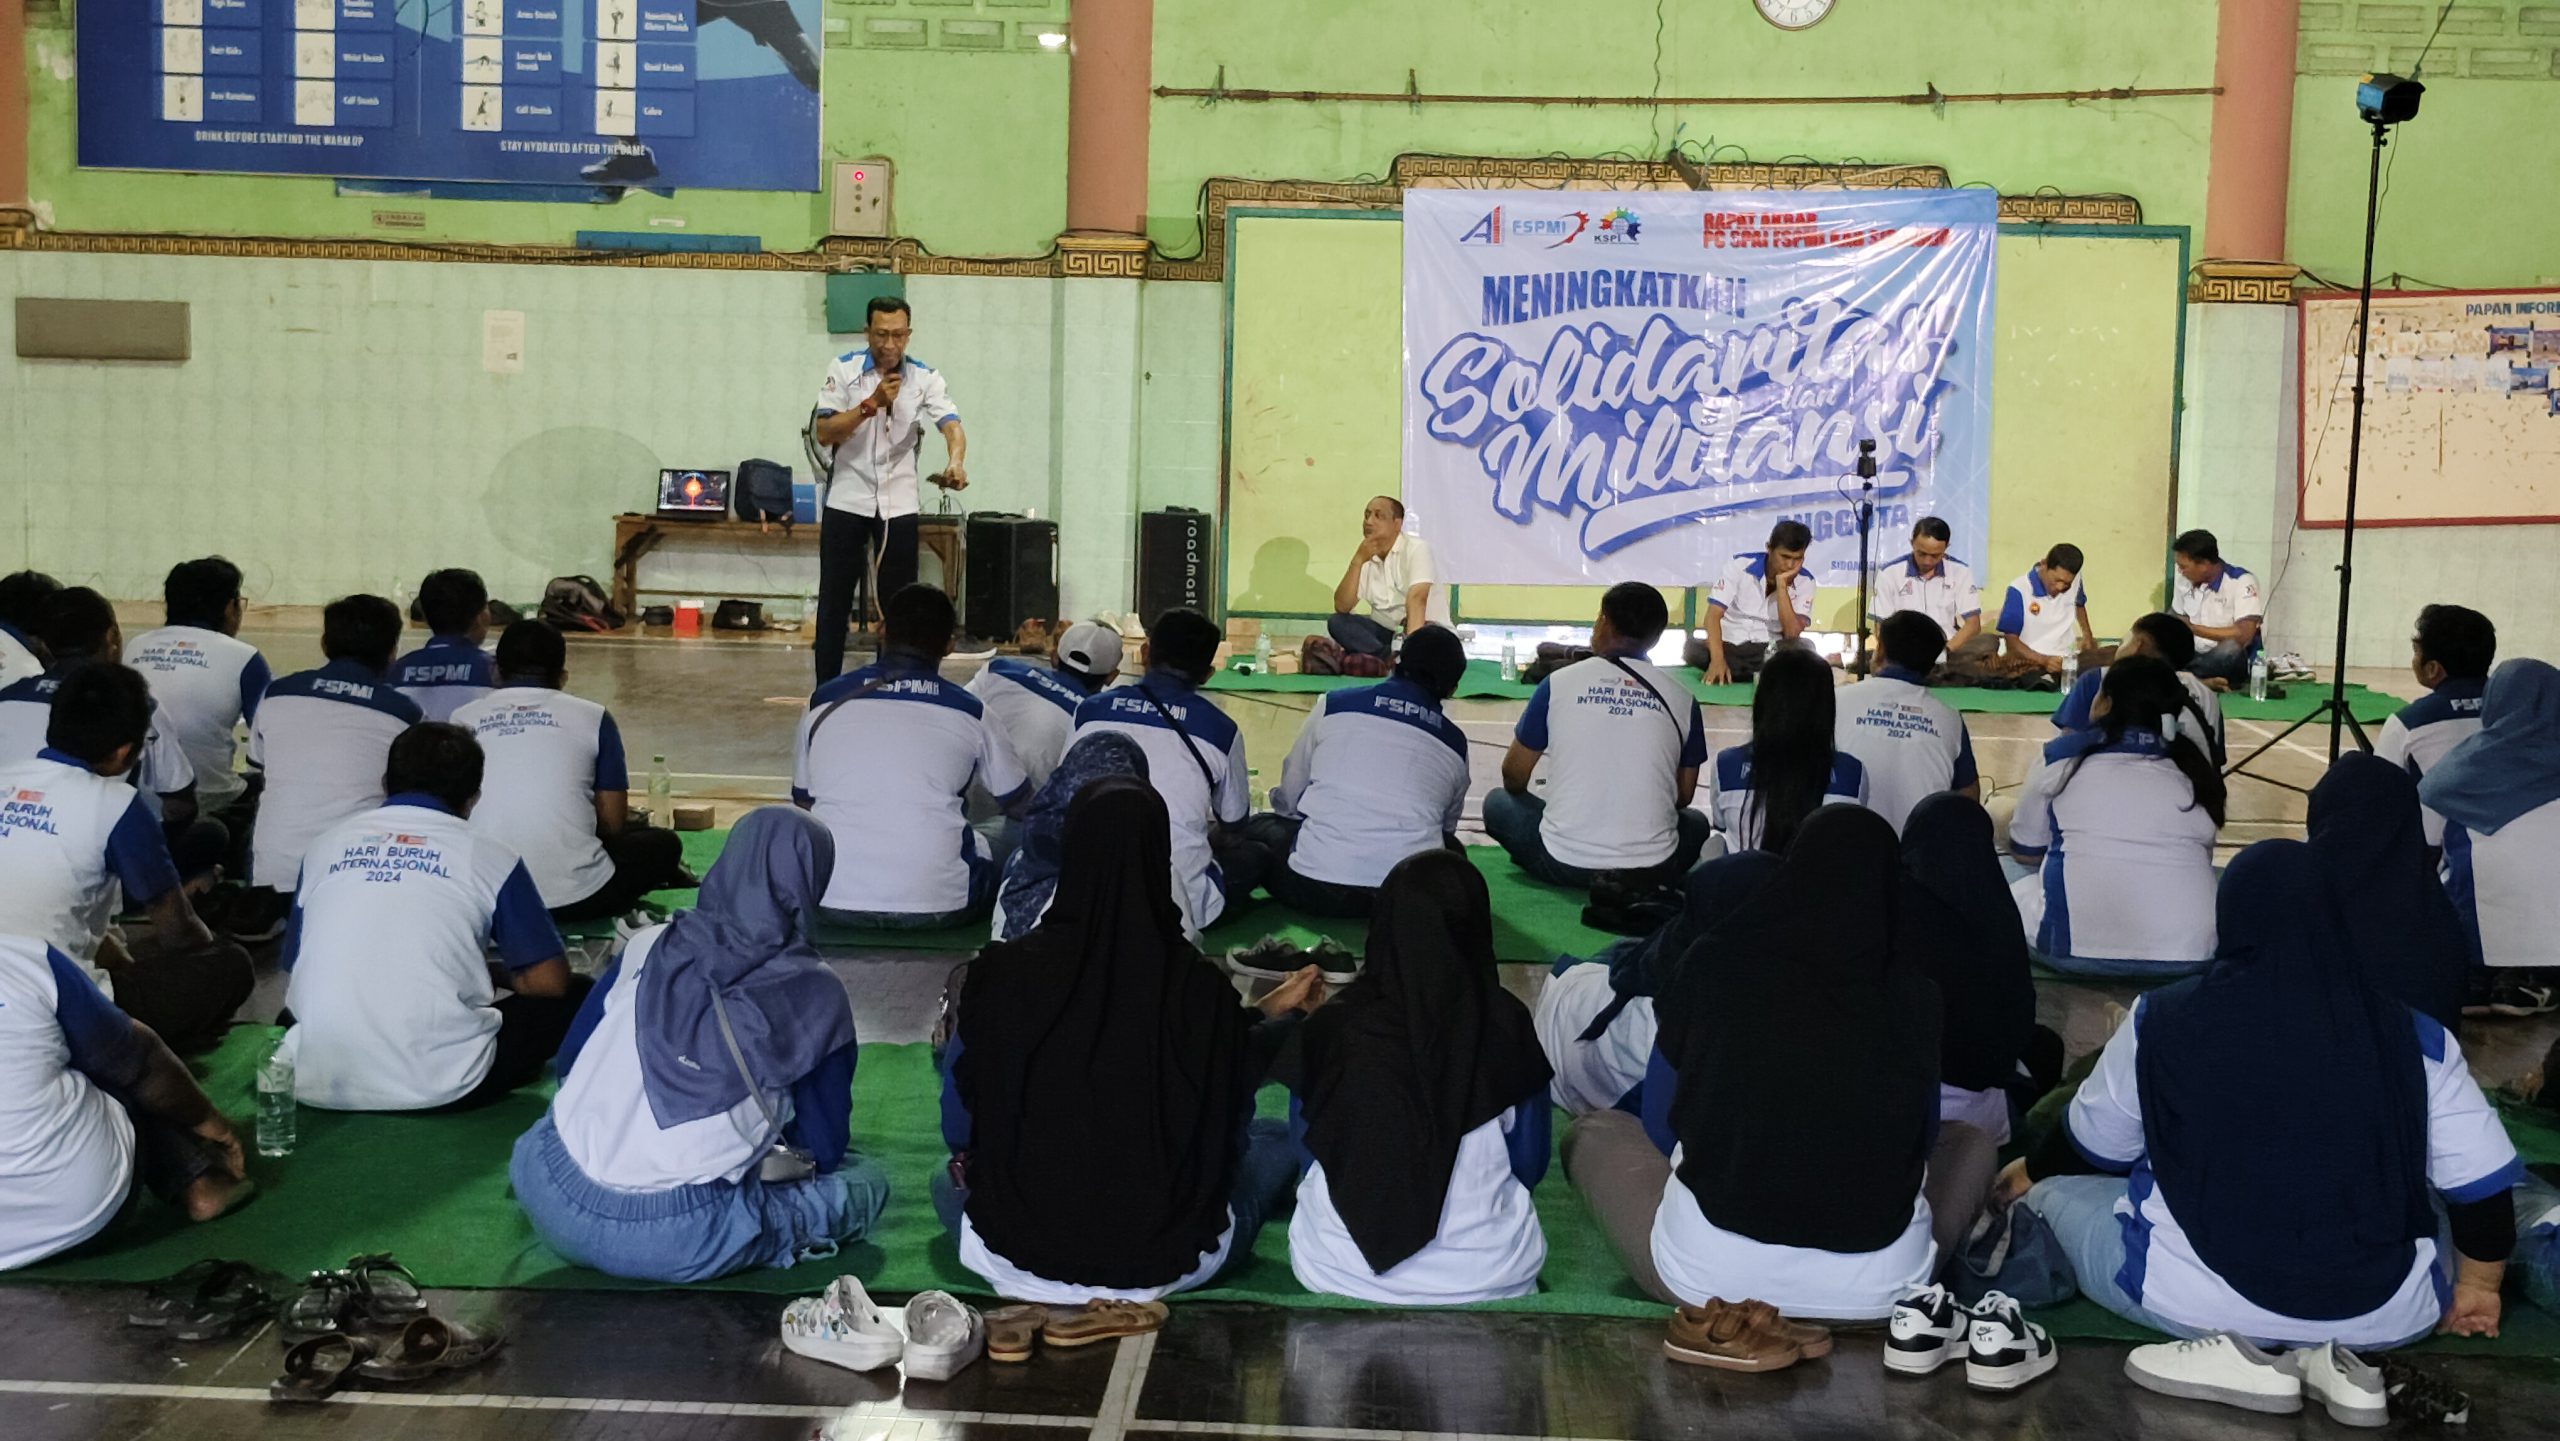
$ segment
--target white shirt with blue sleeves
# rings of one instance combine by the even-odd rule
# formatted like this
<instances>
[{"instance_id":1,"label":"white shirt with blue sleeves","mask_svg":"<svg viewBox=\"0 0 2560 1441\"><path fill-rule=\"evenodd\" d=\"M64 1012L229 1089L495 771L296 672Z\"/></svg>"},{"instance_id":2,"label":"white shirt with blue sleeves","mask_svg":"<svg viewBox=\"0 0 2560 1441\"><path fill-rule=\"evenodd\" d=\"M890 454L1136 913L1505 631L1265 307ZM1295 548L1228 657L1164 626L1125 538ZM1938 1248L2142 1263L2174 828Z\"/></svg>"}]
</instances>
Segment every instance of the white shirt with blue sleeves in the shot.
<instances>
[{"instance_id":1,"label":"white shirt with blue sleeves","mask_svg":"<svg viewBox=\"0 0 2560 1441\"><path fill-rule=\"evenodd\" d=\"M1165 800L1170 818L1175 895L1181 906L1187 930L1194 938L1224 912L1224 879L1214 860L1208 833L1213 822L1241 824L1249 810L1248 768L1241 730L1215 704L1175 674L1158 669L1132 682L1100 692L1078 709L1076 735L1106 730L1132 738L1147 754L1150 783Z\"/></svg>"},{"instance_id":2,"label":"white shirt with blue sleeves","mask_svg":"<svg viewBox=\"0 0 2560 1441\"><path fill-rule=\"evenodd\" d=\"M1030 785L1036 790L1054 773L1071 739L1078 709L1093 693L1051 666L1033 659L1003 657L990 661L965 687L983 703L1010 746Z\"/></svg>"},{"instance_id":3,"label":"white shirt with blue sleeves","mask_svg":"<svg viewBox=\"0 0 2560 1441\"><path fill-rule=\"evenodd\" d=\"M1764 827L1760 817L1750 805L1754 784L1753 743L1748 742L1718 751L1710 774L1708 812L1729 851L1760 849ZM1835 747L1822 804L1869 804L1870 784L1868 769L1856 756Z\"/></svg>"},{"instance_id":4,"label":"white shirt with blue sleeves","mask_svg":"<svg viewBox=\"0 0 2560 1441\"><path fill-rule=\"evenodd\" d=\"M112 984L93 959L112 920L125 903L147 907L180 884L161 827L136 791L122 780L97 775L73 757L48 749L27 760L0 765L0 879L0 933L34 938L80 961L94 981L112 996Z\"/></svg>"},{"instance_id":5,"label":"white shirt with blue sleeves","mask_svg":"<svg viewBox=\"0 0 2560 1441\"><path fill-rule=\"evenodd\" d=\"M1721 637L1727 645L1777 641L1783 634L1779 610L1780 598L1768 588L1766 552L1748 552L1732 557L1709 592L1709 605L1720 613ZM1785 591L1785 601L1808 626L1813 616L1817 585L1808 570L1800 568L1791 576Z\"/></svg>"},{"instance_id":6,"label":"white shirt with blue sleeves","mask_svg":"<svg viewBox=\"0 0 2560 1441\"><path fill-rule=\"evenodd\" d=\"M1873 676L1837 692L1835 748L1861 761L1867 776L1867 805L1888 820L1899 834L1911 811L1928 796L1978 784L1978 769L1968 729L1958 712L1929 693L1921 676L1888 663Z\"/></svg>"},{"instance_id":7,"label":"white shirt with blue sleeves","mask_svg":"<svg viewBox=\"0 0 2560 1441\"><path fill-rule=\"evenodd\" d=\"M1470 781L1467 738L1434 697L1411 682L1397 677L1376 685L1331 692L1309 715L1286 762L1271 804L1278 813L1304 818L1287 865L1305 879L1355 887L1376 887L1397 863L1417 853L1441 848L1460 821Z\"/></svg>"},{"instance_id":8,"label":"white shirt with blue sleeves","mask_svg":"<svg viewBox=\"0 0 2560 1441\"><path fill-rule=\"evenodd\" d=\"M2449 821L2444 825L2439 875L2463 924L2476 962L2490 967L2548 967L2560 965L2560 887L2553 884L2552 856L2560 853L2560 801L2552 801L2525 812L2489 834Z\"/></svg>"},{"instance_id":9,"label":"white shirt with blue sleeves","mask_svg":"<svg viewBox=\"0 0 2560 1441\"><path fill-rule=\"evenodd\" d=\"M2080 649L2078 615L2088 605L2088 593L2077 575L2059 595L2048 592L2038 566L2033 568L2007 588L1995 629L2001 634L2013 636L2040 655L2059 657L2074 654Z\"/></svg>"},{"instance_id":10,"label":"white shirt with blue sleeves","mask_svg":"<svg viewBox=\"0 0 2560 1441\"><path fill-rule=\"evenodd\" d=\"M1877 622L1907 610L1928 614L1952 640L1964 620L1981 614L1980 587L1969 565L1951 556L1942 556L1935 572L1921 574L1916 556L1909 553L1879 565L1874 576L1870 613Z\"/></svg>"},{"instance_id":11,"label":"white shirt with blue sleeves","mask_svg":"<svg viewBox=\"0 0 2560 1441\"><path fill-rule=\"evenodd\" d=\"M198 805L208 813L218 813L245 790L245 780L237 770L239 727L253 718L272 676L266 659L253 645L209 628L171 624L127 641L122 660L145 677L155 703L157 719L187 755L196 781Z\"/></svg>"},{"instance_id":12,"label":"white shirt with blue sleeves","mask_svg":"<svg viewBox=\"0 0 2560 1441\"><path fill-rule=\"evenodd\" d=\"M358 661L340 660L272 682L251 726L248 764L265 778L258 820L253 834L252 883L288 892L294 888L307 849L329 827L381 805L388 752L394 739L423 718L417 706Z\"/></svg>"},{"instance_id":13,"label":"white shirt with blue sleeves","mask_svg":"<svg viewBox=\"0 0 2560 1441\"><path fill-rule=\"evenodd\" d=\"M34 755L46 747L53 698L69 668L59 666L54 672L24 679L0 690L0 765ZM123 779L144 795L153 815L159 815L159 798L182 793L197 782L194 765L155 696L144 740L135 764Z\"/></svg>"},{"instance_id":14,"label":"white shirt with blue sleeves","mask_svg":"<svg viewBox=\"0 0 2560 1441\"><path fill-rule=\"evenodd\" d=\"M824 503L830 508L862 516L890 519L918 514L918 455L925 430L959 418L942 375L910 355L902 360L900 389L888 415L865 419L834 451ZM820 417L851 410L877 391L883 378L866 347L842 355L829 366L815 407Z\"/></svg>"},{"instance_id":15,"label":"white shirt with blue sleeves","mask_svg":"<svg viewBox=\"0 0 2560 1441\"><path fill-rule=\"evenodd\" d=\"M614 868L599 836L596 796L629 790L627 761L618 727L604 706L559 690L532 686L505 686L453 712L451 722L473 732L485 755L482 797L472 815L473 824L522 856L547 907L557 909L590 898L611 880Z\"/></svg>"},{"instance_id":16,"label":"white shirt with blue sleeves","mask_svg":"<svg viewBox=\"0 0 2560 1441\"><path fill-rule=\"evenodd\" d=\"M497 683L494 661L488 653L462 634L438 634L421 647L395 660L390 674L393 687L417 706L426 721L448 721L457 709L489 694Z\"/></svg>"},{"instance_id":17,"label":"white shirt with blue sleeves","mask_svg":"<svg viewBox=\"0 0 2560 1441\"><path fill-rule=\"evenodd\" d=\"M2155 734L2128 730L2122 744L2109 747L2100 731L2086 730L2060 735L2045 748L2042 767L2028 778L2010 825L2010 846L2020 859L2037 862L2039 870L2012 885L2027 933L2043 955L2190 965L2212 957L2217 939L2213 850L2218 828Z\"/></svg>"},{"instance_id":18,"label":"white shirt with blue sleeves","mask_svg":"<svg viewBox=\"0 0 2560 1441\"><path fill-rule=\"evenodd\" d=\"M1701 710L1692 694L1641 658L1595 656L1558 670L1539 683L1514 730L1518 743L1542 754L1549 781L1540 839L1551 857L1567 866L1596 871L1646 868L1670 859L1677 846L1678 772L1704 768L1708 754Z\"/></svg>"},{"instance_id":19,"label":"white shirt with blue sleeves","mask_svg":"<svg viewBox=\"0 0 2560 1441\"><path fill-rule=\"evenodd\" d=\"M131 1189L135 1160L134 1128L127 1112L92 1076L122 1070L111 1063L132 1045L132 1025L72 959L37 938L0 933L0 1272L16 1269L75 1246L101 1231L119 1213Z\"/></svg>"},{"instance_id":20,"label":"white shirt with blue sleeves","mask_svg":"<svg viewBox=\"0 0 2560 1441\"><path fill-rule=\"evenodd\" d=\"M2401 767L2414 779L2420 779L2456 745L2479 731L2486 677L2452 678L2387 719L2375 744L2376 756ZM2440 814L2421 806L2426 843L2439 848L2444 845L2445 821Z\"/></svg>"}]
</instances>

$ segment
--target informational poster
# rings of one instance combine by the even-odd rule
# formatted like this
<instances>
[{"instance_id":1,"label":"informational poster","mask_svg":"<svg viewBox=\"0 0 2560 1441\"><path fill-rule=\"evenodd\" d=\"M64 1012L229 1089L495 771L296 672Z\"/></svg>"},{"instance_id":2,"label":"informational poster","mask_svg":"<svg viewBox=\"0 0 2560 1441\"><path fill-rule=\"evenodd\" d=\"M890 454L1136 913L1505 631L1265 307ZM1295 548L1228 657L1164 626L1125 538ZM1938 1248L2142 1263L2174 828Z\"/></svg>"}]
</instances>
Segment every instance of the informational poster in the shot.
<instances>
[{"instance_id":1,"label":"informational poster","mask_svg":"<svg viewBox=\"0 0 2560 1441\"><path fill-rule=\"evenodd\" d=\"M2386 292L2373 296L2356 520L2360 526L2560 523L2560 311L2560 289L2499 291ZM2355 382L2357 295L2325 291L2301 298L2300 520L2309 527L2344 524Z\"/></svg>"},{"instance_id":2,"label":"informational poster","mask_svg":"<svg viewBox=\"0 0 2560 1441\"><path fill-rule=\"evenodd\" d=\"M1856 583L1860 442L1874 441L1877 561L1895 556L1915 517L1936 513L1967 536L1983 535L1989 502L1991 315L1998 198L1988 190L1740 193L1418 190L1404 195L1404 497L1447 582L1486 584L1709 583L1731 555L1761 549L1776 520L1801 519L1815 536L1807 566L1821 584Z\"/></svg>"},{"instance_id":3,"label":"informational poster","mask_svg":"<svg viewBox=\"0 0 2560 1441\"><path fill-rule=\"evenodd\" d=\"M109 0L78 6L78 163L88 167L447 181L813 191L819 187L820 0Z\"/></svg>"}]
</instances>

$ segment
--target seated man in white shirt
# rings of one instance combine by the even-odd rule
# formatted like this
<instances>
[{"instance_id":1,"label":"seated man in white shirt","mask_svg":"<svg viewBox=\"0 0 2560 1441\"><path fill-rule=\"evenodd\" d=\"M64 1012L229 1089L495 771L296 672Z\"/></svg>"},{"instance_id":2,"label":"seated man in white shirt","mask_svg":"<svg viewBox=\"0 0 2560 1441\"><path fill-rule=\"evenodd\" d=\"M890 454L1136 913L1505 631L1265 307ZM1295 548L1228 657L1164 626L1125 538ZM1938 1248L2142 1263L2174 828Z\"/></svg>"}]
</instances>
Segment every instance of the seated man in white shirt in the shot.
<instances>
[{"instance_id":1,"label":"seated man in white shirt","mask_svg":"<svg viewBox=\"0 0 2560 1441\"><path fill-rule=\"evenodd\" d=\"M1381 494L1367 502L1362 521L1363 537L1334 593L1328 633L1347 653L1386 656L1398 638L1427 624L1452 625L1446 591L1436 583L1436 571L1428 544L1404 530L1405 507L1399 499Z\"/></svg>"},{"instance_id":2,"label":"seated man in white shirt","mask_svg":"<svg viewBox=\"0 0 2560 1441\"><path fill-rule=\"evenodd\" d=\"M1907 555L1879 564L1873 580L1870 617L1879 624L1893 615L1911 610L1929 616L1947 638L1944 649L1949 659L1997 646L1982 636L1980 588L1968 564L1949 555L1953 530L1943 519L1928 515L1915 522ZM1874 654L1883 657L1880 632Z\"/></svg>"},{"instance_id":3,"label":"seated man in white shirt","mask_svg":"<svg viewBox=\"0 0 2560 1441\"><path fill-rule=\"evenodd\" d=\"M924 929L982 920L993 907L999 868L991 846L966 820L966 796L976 781L1010 814L1027 804L1032 789L1000 729L977 696L939 674L938 665L950 652L958 618L948 596L921 582L903 587L885 605L879 659L818 686L799 725L794 747L793 800L829 826L837 856L821 909L838 924L879 929Z\"/></svg>"},{"instance_id":4,"label":"seated man in white shirt","mask_svg":"<svg viewBox=\"0 0 2560 1441\"><path fill-rule=\"evenodd\" d=\"M2411 643L2413 675L2429 692L2387 719L2375 744L2375 754L2419 779L2456 745L2479 731L2486 680L2496 660L2497 638L2494 624L2484 614L2458 605L2438 604L2425 607L2418 615ZM2445 828L2444 816L2421 806L2426 845L2441 850Z\"/></svg>"},{"instance_id":5,"label":"seated man in white shirt","mask_svg":"<svg viewBox=\"0 0 2560 1441\"><path fill-rule=\"evenodd\" d=\"M468 822L483 787L484 758L469 732L447 723L423 723L405 730L391 747L382 779L388 802L330 828L308 849L282 954L293 1024L280 1045L294 1063L297 1099L325 1109L371 1111L461 1110L488 1104L537 1079L554 1058L592 982L569 971L560 937L520 856Z\"/></svg>"},{"instance_id":6,"label":"seated man in white shirt","mask_svg":"<svg viewBox=\"0 0 2560 1441\"><path fill-rule=\"evenodd\" d=\"M30 569L0 576L0 689L44 673L48 661L33 633L42 600L62 587L52 576Z\"/></svg>"},{"instance_id":7,"label":"seated man in white shirt","mask_svg":"<svg viewBox=\"0 0 2560 1441\"><path fill-rule=\"evenodd\" d=\"M2252 659L2263 650L2262 625L2265 607L2257 577L2221 558L2217 538L2209 531L2197 529L2180 534L2173 543L2173 563L2177 577L2170 609L2187 622L2199 645L2192 670L2207 681L2246 682Z\"/></svg>"},{"instance_id":8,"label":"seated man in white shirt","mask_svg":"<svg viewBox=\"0 0 2560 1441\"><path fill-rule=\"evenodd\" d=\"M1969 732L1958 712L1928 692L1925 679L1943 652L1943 634L1935 621L1920 611L1903 611L1887 617L1877 632L1885 662L1876 675L1840 690L1836 698L1835 748L1861 762L1867 776L1867 805L1900 831L1912 810L1930 795L1950 791L1978 800L1981 787Z\"/></svg>"},{"instance_id":9,"label":"seated man in white shirt","mask_svg":"<svg viewBox=\"0 0 2560 1441\"><path fill-rule=\"evenodd\" d=\"M77 963L40 939L0 934L0 1273L21 1268L76 1246L101 1231L119 1214L137 1181L199 1223L220 1215L250 1195L240 1142L188 1070L152 1030L117 1008Z\"/></svg>"},{"instance_id":10,"label":"seated man in white shirt","mask_svg":"<svg viewBox=\"0 0 2560 1441\"><path fill-rule=\"evenodd\" d=\"M1036 791L1056 769L1071 739L1077 710L1117 676L1123 651L1119 633L1093 621L1071 625L1059 638L1050 663L1029 657L1000 657L987 663L965 688L982 702L1002 731L1032 788Z\"/></svg>"},{"instance_id":11,"label":"seated man in white shirt","mask_svg":"<svg viewBox=\"0 0 2560 1441\"><path fill-rule=\"evenodd\" d=\"M218 1041L255 984L249 958L237 944L217 942L193 910L158 824L128 779L145 736L151 700L142 677L117 663L88 664L62 679L49 711L45 745L36 755L0 760L0 933L31 937L72 957L111 998L181 1051L208 1049ZM154 942L138 960L112 923L127 905L148 913Z\"/></svg>"},{"instance_id":12,"label":"seated man in white shirt","mask_svg":"<svg viewBox=\"0 0 2560 1441\"><path fill-rule=\"evenodd\" d=\"M327 664L273 681L251 726L248 757L251 784L262 792L252 855L252 885L290 893L311 845L326 829L383 804L383 776L392 741L422 717L416 704L397 692L385 678L401 633L400 614L389 600L372 594L341 597L324 608L321 644Z\"/></svg>"},{"instance_id":13,"label":"seated man in white shirt","mask_svg":"<svg viewBox=\"0 0 2560 1441\"><path fill-rule=\"evenodd\" d=\"M272 676L267 661L255 646L237 638L244 611L241 569L223 557L213 556L178 563L163 580L165 626L125 641L122 658L149 682L160 720L188 757L196 779L196 801L201 812L221 820L229 836L226 864L236 873L245 875L248 840L257 807L238 768L237 731L253 719Z\"/></svg>"},{"instance_id":14,"label":"seated man in white shirt","mask_svg":"<svg viewBox=\"0 0 2560 1441\"><path fill-rule=\"evenodd\" d=\"M1701 710L1691 695L1644 659L1668 624L1667 607L1657 589L1628 581L1606 591L1593 628L1592 655L1543 679L1525 708L1502 766L1502 784L1484 800L1484 827L1524 871L1551 884L1582 888L1610 873L1636 873L1641 879L1666 883L1693 867L1712 827L1709 818L1689 805L1707 755ZM1531 793L1531 778L1543 758L1551 785L1544 799Z\"/></svg>"},{"instance_id":15,"label":"seated man in white shirt","mask_svg":"<svg viewBox=\"0 0 2560 1441\"><path fill-rule=\"evenodd\" d=\"M1780 521L1773 528L1764 552L1735 555L1713 585L1702 629L1684 645L1684 662L1701 671L1708 685L1750 680L1764 662L1772 645L1795 640L1812 622L1817 584L1803 566L1812 538L1810 529L1798 521Z\"/></svg>"},{"instance_id":16,"label":"seated man in white shirt","mask_svg":"<svg viewBox=\"0 0 2560 1441\"><path fill-rule=\"evenodd\" d=\"M2059 676L2066 655L2082 654L2084 670L2102 661L2087 613L2087 594L2080 578L2086 559L2077 545L2058 542L2038 565L2008 586L1996 627L2004 640L2006 669L2014 674ZM2058 679L2039 688L2058 688Z\"/></svg>"},{"instance_id":17,"label":"seated man in white shirt","mask_svg":"<svg viewBox=\"0 0 2560 1441\"><path fill-rule=\"evenodd\" d=\"M1367 918L1378 886L1398 863L1416 853L1456 844L1455 835L1470 785L1467 736L1442 708L1465 674L1466 655L1454 631L1427 625L1410 634L1389 679L1374 685L1330 692L1309 714L1271 798L1274 811L1249 821L1247 833L1270 854L1263 886L1277 900L1313 915Z\"/></svg>"},{"instance_id":18,"label":"seated man in white shirt","mask_svg":"<svg viewBox=\"0 0 2560 1441\"><path fill-rule=\"evenodd\" d=\"M581 922L622 916L653 891L698 884L685 870L681 838L673 830L633 822L629 816L627 760L618 727L605 707L565 692L567 648L560 633L537 619L512 623L496 648L499 689L454 711L452 723L472 732L484 755L483 798L471 817L475 827L522 856L555 921Z\"/></svg>"},{"instance_id":19,"label":"seated man in white shirt","mask_svg":"<svg viewBox=\"0 0 2560 1441\"><path fill-rule=\"evenodd\" d=\"M2225 728L2216 693L2190 670L2197 650L2192 632L2181 618L2161 611L2137 618L2111 654L2109 664L2140 656L2154 656L2172 666L2210 730L2202 743L2215 765L2223 765L2227 755ZM2093 724L2092 710L2108 667L2103 665L2085 669L2051 717L2056 729L2066 731L2085 730Z\"/></svg>"},{"instance_id":20,"label":"seated man in white shirt","mask_svg":"<svg viewBox=\"0 0 2560 1441\"><path fill-rule=\"evenodd\" d=\"M488 596L485 584L474 571L450 567L432 572L421 583L417 609L432 633L429 642L394 661L390 673L392 685L419 708L424 720L447 721L458 708L486 696L497 684L494 667L484 647L488 632Z\"/></svg>"}]
</instances>

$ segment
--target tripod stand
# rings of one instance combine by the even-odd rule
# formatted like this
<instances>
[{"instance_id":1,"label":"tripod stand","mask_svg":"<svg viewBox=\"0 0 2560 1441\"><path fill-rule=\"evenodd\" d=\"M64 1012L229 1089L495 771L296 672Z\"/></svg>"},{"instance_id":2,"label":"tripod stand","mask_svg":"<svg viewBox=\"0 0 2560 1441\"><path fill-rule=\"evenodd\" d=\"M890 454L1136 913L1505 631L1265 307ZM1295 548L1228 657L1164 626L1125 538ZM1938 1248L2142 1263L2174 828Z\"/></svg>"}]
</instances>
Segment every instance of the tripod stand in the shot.
<instances>
[{"instance_id":1,"label":"tripod stand","mask_svg":"<svg viewBox=\"0 0 2560 1441\"><path fill-rule=\"evenodd\" d=\"M2392 122L2368 110L2372 140L2358 317L2354 333L2356 352L2341 559L2339 565L2337 634L2330 694L2311 711L2229 767L2226 774L2239 775L2252 762L2315 721L2326 719L2329 726L2328 758L2333 764L2341 754L2344 732L2352 731L2359 749L2370 754L2373 746L2345 699L2345 678L2362 431L2365 404L2369 330L2382 158ZM2309 788L2258 776L2284 788L2307 793Z\"/></svg>"},{"instance_id":2,"label":"tripod stand","mask_svg":"<svg viewBox=\"0 0 2560 1441\"><path fill-rule=\"evenodd\" d=\"M1855 648L1847 668L1852 675L1865 676L1872 671L1870 651L1871 606L1870 601L1872 528L1877 464L1874 456L1876 441L1868 439L1861 441L1856 473L1862 485L1856 509L1859 538L1859 567L1857 601L1857 630Z\"/></svg>"}]
</instances>

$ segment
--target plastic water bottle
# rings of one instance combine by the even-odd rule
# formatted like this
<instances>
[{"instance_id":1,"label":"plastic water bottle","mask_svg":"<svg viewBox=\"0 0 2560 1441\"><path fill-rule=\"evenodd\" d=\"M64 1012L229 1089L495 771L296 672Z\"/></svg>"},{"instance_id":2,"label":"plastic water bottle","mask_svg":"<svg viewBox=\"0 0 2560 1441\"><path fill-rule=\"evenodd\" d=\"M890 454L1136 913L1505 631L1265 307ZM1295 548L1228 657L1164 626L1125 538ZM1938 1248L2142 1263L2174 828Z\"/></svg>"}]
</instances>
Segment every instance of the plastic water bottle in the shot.
<instances>
[{"instance_id":1,"label":"plastic water bottle","mask_svg":"<svg viewBox=\"0 0 2560 1441\"><path fill-rule=\"evenodd\" d=\"M665 755L654 755L648 780L648 794L652 823L662 827L673 826L672 798L673 794L673 779Z\"/></svg>"},{"instance_id":2,"label":"plastic water bottle","mask_svg":"<svg viewBox=\"0 0 2560 1441\"><path fill-rule=\"evenodd\" d=\"M2080 659L2076 651L2063 657L2060 675L2060 691L2067 696L2074 690L2080 673Z\"/></svg>"},{"instance_id":3,"label":"plastic water bottle","mask_svg":"<svg viewBox=\"0 0 2560 1441\"><path fill-rule=\"evenodd\" d=\"M2252 657L2248 675L2248 695L2254 702L2268 699L2270 671L2267 659L2263 651Z\"/></svg>"},{"instance_id":4,"label":"plastic water bottle","mask_svg":"<svg viewBox=\"0 0 2560 1441\"><path fill-rule=\"evenodd\" d=\"M1259 675L1267 675L1271 673L1272 651L1270 637L1267 632L1257 632L1254 651L1254 672Z\"/></svg>"},{"instance_id":5,"label":"plastic water bottle","mask_svg":"<svg viewBox=\"0 0 2560 1441\"><path fill-rule=\"evenodd\" d=\"M291 1155L297 1140L297 1119L294 1062L279 1043L256 1072L257 1109L255 1138L257 1153L268 1158Z\"/></svg>"},{"instance_id":6,"label":"plastic water bottle","mask_svg":"<svg viewBox=\"0 0 2560 1441\"><path fill-rule=\"evenodd\" d=\"M1520 678L1520 669L1518 661L1518 647L1516 642L1506 638L1501 651L1500 662L1500 679L1505 682L1517 682Z\"/></svg>"}]
</instances>

